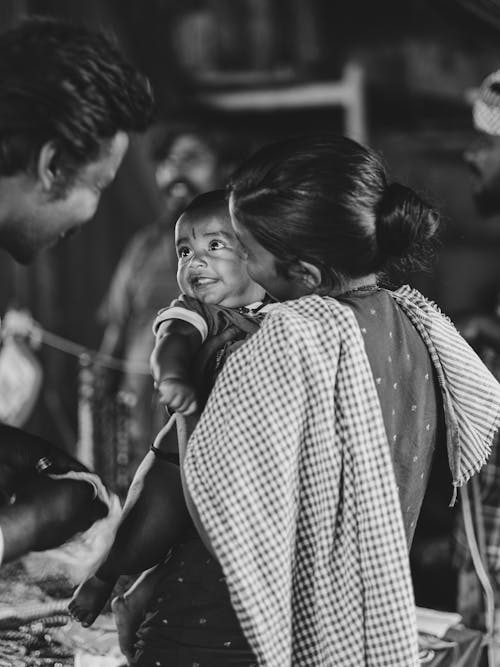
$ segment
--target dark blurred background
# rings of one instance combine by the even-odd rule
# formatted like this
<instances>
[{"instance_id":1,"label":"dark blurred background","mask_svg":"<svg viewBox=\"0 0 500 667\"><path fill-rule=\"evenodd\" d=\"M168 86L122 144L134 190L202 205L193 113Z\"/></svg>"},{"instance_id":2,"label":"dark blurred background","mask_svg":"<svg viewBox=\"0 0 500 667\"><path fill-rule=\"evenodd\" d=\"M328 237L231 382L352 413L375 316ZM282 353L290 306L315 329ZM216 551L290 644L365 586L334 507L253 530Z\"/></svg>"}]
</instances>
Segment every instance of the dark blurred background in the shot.
<instances>
[{"instance_id":1,"label":"dark blurred background","mask_svg":"<svg viewBox=\"0 0 500 667\"><path fill-rule=\"evenodd\" d=\"M500 219L480 220L474 209L467 170L462 161L462 152L474 137L468 96L487 74L500 67L500 3L486 0L336 0L1 0L0 27L6 28L27 14L63 16L102 27L114 33L129 57L150 77L157 96L159 120L190 118L230 133L244 155L272 137L322 128L342 132L368 143L384 155L393 176L411 186L439 206L448 226L434 273L411 276L412 283L440 305L452 317L492 307L500 281ZM103 331L95 315L124 246L134 233L160 214L161 203L154 181L150 155L150 137L136 137L115 182L104 195L96 218L75 237L41 256L31 267L19 267L4 253L0 262L0 313L11 305L26 307L43 327L93 350L98 347ZM44 367L44 390L28 427L72 448L77 436L77 359L44 346L38 353Z\"/></svg>"}]
</instances>

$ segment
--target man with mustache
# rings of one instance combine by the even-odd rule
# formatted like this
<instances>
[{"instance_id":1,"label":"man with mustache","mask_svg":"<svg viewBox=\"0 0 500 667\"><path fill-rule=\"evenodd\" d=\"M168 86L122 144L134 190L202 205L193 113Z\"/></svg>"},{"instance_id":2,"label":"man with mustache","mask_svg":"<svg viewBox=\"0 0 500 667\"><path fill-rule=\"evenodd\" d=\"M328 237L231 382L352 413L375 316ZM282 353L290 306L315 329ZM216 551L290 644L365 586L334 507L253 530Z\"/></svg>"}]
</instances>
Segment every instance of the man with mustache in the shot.
<instances>
[{"instance_id":1,"label":"man with mustache","mask_svg":"<svg viewBox=\"0 0 500 667\"><path fill-rule=\"evenodd\" d=\"M112 182L128 147L130 133L144 130L149 124L153 111L153 101L149 83L123 56L114 44L104 35L73 24L53 19L33 18L0 35L0 247L22 264L31 261L38 253L92 218L97 208L103 189ZM0 563L14 559L32 550L43 550L57 546L107 513L106 492L100 480L77 461L51 443L18 428L0 423Z\"/></svg>"},{"instance_id":2,"label":"man with mustache","mask_svg":"<svg viewBox=\"0 0 500 667\"><path fill-rule=\"evenodd\" d=\"M213 189L221 183L227 168L222 139L216 131L200 127L193 122L157 128L157 137L153 144L152 156L156 183L160 193L163 210L157 220L137 232L126 247L112 278L109 290L99 311L100 320L106 325L100 352L124 359L131 365L109 387L110 394L119 393L129 399L130 419L128 426L128 446L130 458L128 468L130 479L165 421L165 410L157 401L150 373L140 373L136 370L141 364L149 370L149 358L154 345L152 324L159 309L165 307L177 296L179 291L176 278L177 262L174 239L174 227L179 214L196 195Z\"/></svg>"},{"instance_id":3,"label":"man with mustache","mask_svg":"<svg viewBox=\"0 0 500 667\"><path fill-rule=\"evenodd\" d=\"M488 217L500 214L500 69L486 77L479 88L473 104L473 121L478 137L464 153L464 159L470 169L473 182L473 194L477 210L481 216ZM500 449L497 436L489 460L479 474L485 547L486 564L495 593L495 608L500 609ZM458 568L458 610L468 625L481 627L484 622L482 618L483 610L482 590L474 570L460 518L456 534L457 542L455 557ZM490 314L474 314L456 322L462 335L475 347L496 377L500 378L500 299L496 311ZM498 637L500 629L500 616L497 611L495 621L495 633Z\"/></svg>"}]
</instances>

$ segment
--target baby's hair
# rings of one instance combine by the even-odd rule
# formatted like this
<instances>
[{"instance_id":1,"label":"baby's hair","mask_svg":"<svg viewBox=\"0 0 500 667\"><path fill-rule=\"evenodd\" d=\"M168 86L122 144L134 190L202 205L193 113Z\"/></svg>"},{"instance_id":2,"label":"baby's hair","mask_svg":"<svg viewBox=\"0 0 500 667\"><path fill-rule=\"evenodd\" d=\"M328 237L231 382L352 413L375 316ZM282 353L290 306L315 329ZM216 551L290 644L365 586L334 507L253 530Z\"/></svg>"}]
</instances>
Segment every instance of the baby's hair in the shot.
<instances>
[{"instance_id":1,"label":"baby's hair","mask_svg":"<svg viewBox=\"0 0 500 667\"><path fill-rule=\"evenodd\" d=\"M363 276L373 272L384 273L394 268L401 270L417 270L425 267L439 230L439 216L414 191L398 183L388 183L385 167L377 153L345 137L327 134L288 139L263 147L243 164L232 177L229 187L233 215L247 228L261 245L274 254L282 271L298 260L308 261L321 269L323 290L330 290L341 285L343 279Z\"/></svg>"},{"instance_id":2,"label":"baby's hair","mask_svg":"<svg viewBox=\"0 0 500 667\"><path fill-rule=\"evenodd\" d=\"M228 202L228 196L226 190L222 189L217 189L196 196L187 206L184 210L182 215L198 213L217 215L219 217L224 217L230 224L230 218Z\"/></svg>"}]
</instances>

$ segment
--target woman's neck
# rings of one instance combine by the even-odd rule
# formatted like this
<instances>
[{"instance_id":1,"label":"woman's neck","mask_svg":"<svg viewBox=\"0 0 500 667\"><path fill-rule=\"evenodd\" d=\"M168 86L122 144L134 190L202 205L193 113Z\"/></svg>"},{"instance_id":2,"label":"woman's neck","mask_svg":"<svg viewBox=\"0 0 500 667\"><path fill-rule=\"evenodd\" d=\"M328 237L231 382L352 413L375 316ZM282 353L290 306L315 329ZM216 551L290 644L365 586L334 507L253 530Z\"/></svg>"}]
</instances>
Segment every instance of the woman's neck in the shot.
<instances>
[{"instance_id":1,"label":"woman's neck","mask_svg":"<svg viewBox=\"0 0 500 667\"><path fill-rule=\"evenodd\" d=\"M333 297L349 292L357 290L363 287L376 287L377 283L376 274L371 274L358 278L346 278L341 285L330 292L329 295Z\"/></svg>"}]
</instances>

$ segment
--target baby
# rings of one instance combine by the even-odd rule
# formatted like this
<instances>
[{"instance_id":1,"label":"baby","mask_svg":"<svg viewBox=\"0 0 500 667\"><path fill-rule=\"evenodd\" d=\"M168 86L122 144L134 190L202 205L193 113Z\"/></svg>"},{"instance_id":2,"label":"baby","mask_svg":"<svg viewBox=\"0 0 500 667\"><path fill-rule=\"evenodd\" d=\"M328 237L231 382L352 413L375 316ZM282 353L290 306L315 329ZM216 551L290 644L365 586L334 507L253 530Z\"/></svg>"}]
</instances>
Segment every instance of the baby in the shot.
<instances>
[{"instance_id":1,"label":"baby","mask_svg":"<svg viewBox=\"0 0 500 667\"><path fill-rule=\"evenodd\" d=\"M159 312L153 326L156 342L151 358L152 373L162 402L169 411L191 416L189 432L193 429L198 415L228 354L258 329L264 315L272 306L261 287L250 278L247 272L245 254L232 228L225 192L221 189L198 196L185 210L176 223L175 240L178 258L177 278L182 295L168 307ZM85 626L90 625L101 611L120 575L140 573L163 561L188 525L178 469L172 467L176 446L174 416L161 432L137 472L129 490L122 517L114 542L105 560L94 575L80 585L70 603L71 614ZM144 602L154 590L154 570L113 603L122 649L126 655L141 617Z\"/></svg>"},{"instance_id":2,"label":"baby","mask_svg":"<svg viewBox=\"0 0 500 667\"><path fill-rule=\"evenodd\" d=\"M250 278L247 272L244 253L233 231L224 192L220 190L200 195L191 203L177 222L175 240L178 258L177 280L183 293L181 297L159 313L153 326L156 342L151 358L152 371L161 401L169 410L185 415L193 414L199 407L198 399L206 399L206 380L211 384L222 364L222 355L212 359L213 350L221 347L220 340L225 338L243 340L257 329L263 314L270 306L264 302L264 290ZM207 378L207 366L211 359L212 366ZM201 346L209 338L209 345ZM200 388L199 377L204 381Z\"/></svg>"}]
</instances>

